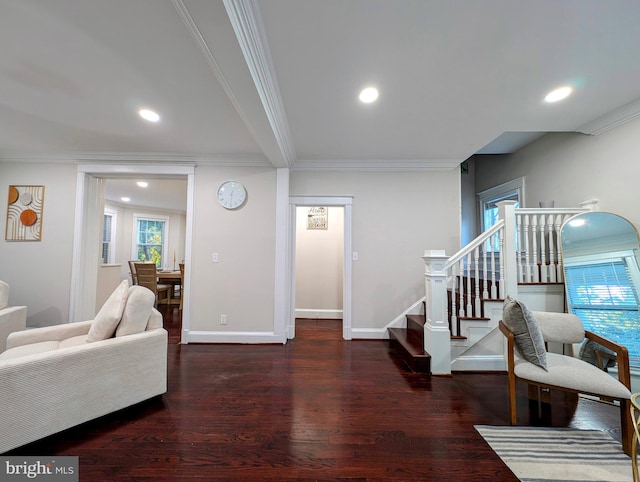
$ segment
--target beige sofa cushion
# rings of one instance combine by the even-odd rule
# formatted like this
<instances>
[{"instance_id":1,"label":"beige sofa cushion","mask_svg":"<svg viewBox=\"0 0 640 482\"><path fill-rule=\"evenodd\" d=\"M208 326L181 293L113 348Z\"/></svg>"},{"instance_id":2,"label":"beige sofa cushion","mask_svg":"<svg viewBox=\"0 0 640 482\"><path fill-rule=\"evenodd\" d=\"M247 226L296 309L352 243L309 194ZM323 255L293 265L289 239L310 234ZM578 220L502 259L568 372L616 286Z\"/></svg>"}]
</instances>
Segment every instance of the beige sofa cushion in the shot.
<instances>
[{"instance_id":1,"label":"beige sofa cushion","mask_svg":"<svg viewBox=\"0 0 640 482\"><path fill-rule=\"evenodd\" d=\"M57 349L60 343L59 341L45 341L41 342L18 346L7 350L0 354L0 360L4 360L16 358L24 356L48 352Z\"/></svg>"},{"instance_id":2,"label":"beige sofa cushion","mask_svg":"<svg viewBox=\"0 0 640 482\"><path fill-rule=\"evenodd\" d=\"M8 306L9 290L9 284L3 281L0 281L0 309L2 309Z\"/></svg>"},{"instance_id":3,"label":"beige sofa cushion","mask_svg":"<svg viewBox=\"0 0 640 482\"><path fill-rule=\"evenodd\" d=\"M150 316L155 302L155 294L149 289L139 285L134 285L129 288L126 304L121 320L116 329L116 337L124 336L145 331Z\"/></svg>"},{"instance_id":4,"label":"beige sofa cushion","mask_svg":"<svg viewBox=\"0 0 640 482\"><path fill-rule=\"evenodd\" d=\"M60 349L79 345L85 344L87 339L87 335L78 335L80 336L76 336L65 339L60 341L59 344L58 348Z\"/></svg>"},{"instance_id":5,"label":"beige sofa cushion","mask_svg":"<svg viewBox=\"0 0 640 482\"><path fill-rule=\"evenodd\" d=\"M23 356L43 353L74 346L86 344L87 335L79 335L58 341L56 340L32 343L11 348L0 354L0 360L18 358Z\"/></svg>"},{"instance_id":6,"label":"beige sofa cushion","mask_svg":"<svg viewBox=\"0 0 640 482\"><path fill-rule=\"evenodd\" d=\"M114 335L117 327L121 320L127 299L129 286L128 280L123 280L103 305L99 312L97 313L89 331L86 341L91 342L99 341L110 338Z\"/></svg>"}]
</instances>

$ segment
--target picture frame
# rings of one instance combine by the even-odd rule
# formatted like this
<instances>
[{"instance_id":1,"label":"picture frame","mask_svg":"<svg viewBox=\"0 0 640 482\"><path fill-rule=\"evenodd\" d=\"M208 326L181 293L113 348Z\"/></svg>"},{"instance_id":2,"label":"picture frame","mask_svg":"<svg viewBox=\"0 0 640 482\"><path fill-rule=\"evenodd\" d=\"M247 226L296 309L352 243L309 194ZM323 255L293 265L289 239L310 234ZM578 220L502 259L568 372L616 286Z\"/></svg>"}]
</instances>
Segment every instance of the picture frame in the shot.
<instances>
[{"instance_id":1,"label":"picture frame","mask_svg":"<svg viewBox=\"0 0 640 482\"><path fill-rule=\"evenodd\" d=\"M313 207L309 208L308 216L307 221L307 230L324 230L328 229L328 208L323 206Z\"/></svg>"},{"instance_id":2,"label":"picture frame","mask_svg":"<svg viewBox=\"0 0 640 482\"><path fill-rule=\"evenodd\" d=\"M8 197L5 238L6 241L41 241L42 235L42 228L44 197L45 185L10 185L8 191Z\"/></svg>"}]
</instances>

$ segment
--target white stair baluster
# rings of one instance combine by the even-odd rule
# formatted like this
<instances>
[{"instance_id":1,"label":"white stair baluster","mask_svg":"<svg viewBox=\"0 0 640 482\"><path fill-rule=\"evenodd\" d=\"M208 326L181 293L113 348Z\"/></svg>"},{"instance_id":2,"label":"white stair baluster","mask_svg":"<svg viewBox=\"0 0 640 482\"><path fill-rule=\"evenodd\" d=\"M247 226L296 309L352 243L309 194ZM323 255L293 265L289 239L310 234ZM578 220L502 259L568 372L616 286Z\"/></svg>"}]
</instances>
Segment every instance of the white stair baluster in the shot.
<instances>
[{"instance_id":1,"label":"white stair baluster","mask_svg":"<svg viewBox=\"0 0 640 482\"><path fill-rule=\"evenodd\" d=\"M525 271L524 282L532 282L532 277L530 261L531 254L530 251L530 217L528 214L524 216L524 225L523 223L525 250Z\"/></svg>"},{"instance_id":2,"label":"white stair baluster","mask_svg":"<svg viewBox=\"0 0 640 482\"><path fill-rule=\"evenodd\" d=\"M458 335L457 330L457 303L456 298L458 278L458 274L457 270L458 266L455 262L451 268L452 272L451 276L452 281L451 296L451 321L450 326L451 334L455 336Z\"/></svg>"},{"instance_id":3,"label":"white stair baluster","mask_svg":"<svg viewBox=\"0 0 640 482\"><path fill-rule=\"evenodd\" d=\"M532 257L531 262L532 282L539 282L539 275L538 262L539 256L537 246L537 228L538 220L536 215L533 215L531 219L532 222L531 227L532 242L531 257Z\"/></svg>"},{"instance_id":4,"label":"white stair baluster","mask_svg":"<svg viewBox=\"0 0 640 482\"><path fill-rule=\"evenodd\" d=\"M466 257L467 262L466 281L467 279L466 286L466 301L467 299L466 308L466 312L468 317L473 316L472 291L471 284L471 274L472 276L471 267L472 269L471 253L468 253Z\"/></svg>"},{"instance_id":5,"label":"white stair baluster","mask_svg":"<svg viewBox=\"0 0 640 482\"><path fill-rule=\"evenodd\" d=\"M476 317L481 317L481 310L480 287L479 264L479 247L475 248L474 253L475 261L474 259L475 269L475 302L474 306L475 310L474 315Z\"/></svg>"},{"instance_id":6,"label":"white stair baluster","mask_svg":"<svg viewBox=\"0 0 640 482\"><path fill-rule=\"evenodd\" d=\"M499 253L500 253L499 260L499 282L500 280L499 295L500 299L504 299L505 295L504 270L504 266L503 255L502 255L504 247L504 230L499 230L499 248L500 246Z\"/></svg>"},{"instance_id":7,"label":"white stair baluster","mask_svg":"<svg viewBox=\"0 0 640 482\"><path fill-rule=\"evenodd\" d=\"M489 238L490 245L491 265L491 279L492 283L491 290L491 299L497 299L498 297L496 279L496 273L495 256L496 248L498 247L497 238L498 234L497 233Z\"/></svg>"},{"instance_id":8,"label":"white stair baluster","mask_svg":"<svg viewBox=\"0 0 640 482\"><path fill-rule=\"evenodd\" d=\"M516 214L516 261L518 277L518 282L524 282L524 270L522 253L523 249L522 222L522 214Z\"/></svg>"},{"instance_id":9,"label":"white stair baluster","mask_svg":"<svg viewBox=\"0 0 640 482\"><path fill-rule=\"evenodd\" d=\"M548 238L549 254L549 281L553 283L557 282L557 260L558 256L557 245L556 240L557 240L554 221L556 216L551 214L548 218L548 230L549 234Z\"/></svg>"},{"instance_id":10,"label":"white stair baluster","mask_svg":"<svg viewBox=\"0 0 640 482\"><path fill-rule=\"evenodd\" d=\"M459 273L458 277L459 283L459 318L467 316L465 312L464 291L464 257L459 262Z\"/></svg>"},{"instance_id":11,"label":"white stair baluster","mask_svg":"<svg viewBox=\"0 0 640 482\"><path fill-rule=\"evenodd\" d=\"M546 217L543 213L540 217L539 227L540 237L540 282L544 283L548 282L548 269L546 261Z\"/></svg>"},{"instance_id":12,"label":"white stair baluster","mask_svg":"<svg viewBox=\"0 0 640 482\"><path fill-rule=\"evenodd\" d=\"M483 286L483 292L482 297L487 300L488 296L488 283L487 260L487 243L483 243L479 246L481 246L482 254L481 254L483 262L482 280Z\"/></svg>"}]
</instances>

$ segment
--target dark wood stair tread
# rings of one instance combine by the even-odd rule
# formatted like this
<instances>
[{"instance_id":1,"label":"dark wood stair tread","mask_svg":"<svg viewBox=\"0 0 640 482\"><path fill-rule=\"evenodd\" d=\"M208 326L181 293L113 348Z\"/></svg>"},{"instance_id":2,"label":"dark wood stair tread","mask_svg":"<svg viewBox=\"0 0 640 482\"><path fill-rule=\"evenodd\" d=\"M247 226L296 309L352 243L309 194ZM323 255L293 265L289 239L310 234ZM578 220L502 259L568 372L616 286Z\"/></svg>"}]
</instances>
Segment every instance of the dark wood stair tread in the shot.
<instances>
[{"instance_id":1,"label":"dark wood stair tread","mask_svg":"<svg viewBox=\"0 0 640 482\"><path fill-rule=\"evenodd\" d=\"M410 330L403 328L389 328L390 341L390 345L403 361L412 371L422 373L430 373L430 361L431 357L423 348L423 341Z\"/></svg>"}]
</instances>

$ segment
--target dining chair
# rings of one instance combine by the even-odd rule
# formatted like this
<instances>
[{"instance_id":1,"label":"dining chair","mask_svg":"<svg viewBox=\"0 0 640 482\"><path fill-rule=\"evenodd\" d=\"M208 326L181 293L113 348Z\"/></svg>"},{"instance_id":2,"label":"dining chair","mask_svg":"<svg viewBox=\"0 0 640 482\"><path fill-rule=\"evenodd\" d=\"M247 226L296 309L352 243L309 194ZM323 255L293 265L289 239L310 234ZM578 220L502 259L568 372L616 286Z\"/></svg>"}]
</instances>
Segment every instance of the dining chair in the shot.
<instances>
[{"instance_id":1,"label":"dining chair","mask_svg":"<svg viewBox=\"0 0 640 482\"><path fill-rule=\"evenodd\" d=\"M180 273L180 278L181 282L180 289L180 302L179 309L181 310L183 309L184 289L184 263L180 263L179 265Z\"/></svg>"},{"instance_id":2,"label":"dining chair","mask_svg":"<svg viewBox=\"0 0 640 482\"><path fill-rule=\"evenodd\" d=\"M158 284L158 276L155 263L134 262L135 270L138 284L151 290L156 296L156 301L155 305L163 301L169 304L171 291L172 286L167 284ZM164 298L160 295L164 294Z\"/></svg>"},{"instance_id":3,"label":"dining chair","mask_svg":"<svg viewBox=\"0 0 640 482\"><path fill-rule=\"evenodd\" d=\"M132 285L137 285L138 283L135 264L137 262L133 260L129 260L128 262L130 270Z\"/></svg>"}]
</instances>

